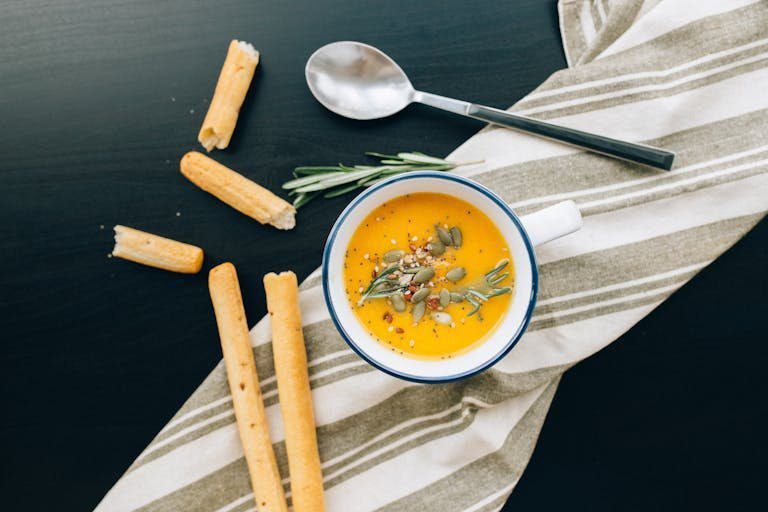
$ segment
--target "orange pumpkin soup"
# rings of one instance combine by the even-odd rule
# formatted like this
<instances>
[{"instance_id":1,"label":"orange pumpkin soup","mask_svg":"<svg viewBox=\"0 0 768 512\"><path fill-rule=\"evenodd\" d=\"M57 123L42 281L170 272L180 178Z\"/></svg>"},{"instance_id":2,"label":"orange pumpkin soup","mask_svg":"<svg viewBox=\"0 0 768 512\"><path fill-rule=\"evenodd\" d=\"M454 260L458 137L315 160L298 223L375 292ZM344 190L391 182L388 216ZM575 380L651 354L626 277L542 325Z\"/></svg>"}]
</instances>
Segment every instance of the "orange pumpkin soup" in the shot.
<instances>
[{"instance_id":1,"label":"orange pumpkin soup","mask_svg":"<svg viewBox=\"0 0 768 512\"><path fill-rule=\"evenodd\" d=\"M509 259L509 249L499 230L485 214L470 204L454 197L436 193L415 193L389 200L370 213L358 227L350 240L344 259L345 292L355 314L366 330L379 341L399 353L413 357L432 359L451 357L467 350L484 339L500 322L509 306L514 284L514 269Z\"/></svg>"}]
</instances>

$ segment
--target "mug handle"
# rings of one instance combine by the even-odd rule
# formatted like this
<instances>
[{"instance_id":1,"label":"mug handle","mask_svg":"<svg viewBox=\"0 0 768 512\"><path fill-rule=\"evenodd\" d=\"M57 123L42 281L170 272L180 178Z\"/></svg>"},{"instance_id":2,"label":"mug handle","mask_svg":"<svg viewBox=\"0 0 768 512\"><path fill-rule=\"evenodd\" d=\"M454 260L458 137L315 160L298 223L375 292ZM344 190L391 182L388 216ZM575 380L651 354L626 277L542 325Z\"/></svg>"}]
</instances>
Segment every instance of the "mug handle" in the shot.
<instances>
[{"instance_id":1,"label":"mug handle","mask_svg":"<svg viewBox=\"0 0 768 512\"><path fill-rule=\"evenodd\" d=\"M579 230L583 226L582 217L578 207L573 201L567 200L556 204L519 218L520 219L534 247L546 243Z\"/></svg>"}]
</instances>

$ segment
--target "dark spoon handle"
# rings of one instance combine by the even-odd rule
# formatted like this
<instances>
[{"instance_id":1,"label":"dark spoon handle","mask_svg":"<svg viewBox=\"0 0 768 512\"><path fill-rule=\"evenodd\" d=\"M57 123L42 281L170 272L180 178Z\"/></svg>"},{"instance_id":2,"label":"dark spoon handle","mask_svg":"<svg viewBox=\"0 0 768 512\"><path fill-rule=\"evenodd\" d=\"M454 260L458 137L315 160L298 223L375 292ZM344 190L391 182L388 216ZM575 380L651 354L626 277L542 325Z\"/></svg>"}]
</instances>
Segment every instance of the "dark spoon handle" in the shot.
<instances>
[{"instance_id":1,"label":"dark spoon handle","mask_svg":"<svg viewBox=\"0 0 768 512\"><path fill-rule=\"evenodd\" d=\"M470 104L465 114L470 117L490 123L519 130L580 147L595 152L632 162L666 170L671 169L675 155L674 153L650 146L623 141L600 135L590 133L510 113L502 110L475 104Z\"/></svg>"}]
</instances>

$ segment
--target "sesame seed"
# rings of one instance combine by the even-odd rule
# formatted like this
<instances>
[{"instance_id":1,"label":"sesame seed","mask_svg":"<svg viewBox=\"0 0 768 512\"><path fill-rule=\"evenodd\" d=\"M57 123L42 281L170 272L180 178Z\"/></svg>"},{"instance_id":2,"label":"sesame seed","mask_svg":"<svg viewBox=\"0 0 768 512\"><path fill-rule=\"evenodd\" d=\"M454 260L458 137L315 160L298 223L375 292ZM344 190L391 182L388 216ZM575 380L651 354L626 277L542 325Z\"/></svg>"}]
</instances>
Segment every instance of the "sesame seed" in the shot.
<instances>
[{"instance_id":1,"label":"sesame seed","mask_svg":"<svg viewBox=\"0 0 768 512\"><path fill-rule=\"evenodd\" d=\"M418 236L413 236L411 239L411 241L415 241L414 242L418 240Z\"/></svg>"},{"instance_id":2,"label":"sesame seed","mask_svg":"<svg viewBox=\"0 0 768 512\"><path fill-rule=\"evenodd\" d=\"M363 257L364 257L364 259L368 260L370 257L369 253L365 253Z\"/></svg>"},{"instance_id":3,"label":"sesame seed","mask_svg":"<svg viewBox=\"0 0 768 512\"><path fill-rule=\"evenodd\" d=\"M409 342L409 346L412 347L416 346L415 345L415 342L412 338Z\"/></svg>"},{"instance_id":4,"label":"sesame seed","mask_svg":"<svg viewBox=\"0 0 768 512\"><path fill-rule=\"evenodd\" d=\"M388 328L388 332L392 332L394 331L394 327L390 325Z\"/></svg>"},{"instance_id":5,"label":"sesame seed","mask_svg":"<svg viewBox=\"0 0 768 512\"><path fill-rule=\"evenodd\" d=\"M363 287L359 287L358 292L361 293L365 290L364 289Z\"/></svg>"},{"instance_id":6,"label":"sesame seed","mask_svg":"<svg viewBox=\"0 0 768 512\"><path fill-rule=\"evenodd\" d=\"M396 245L397 243L398 242L394 239L392 239L390 240L391 244Z\"/></svg>"}]
</instances>

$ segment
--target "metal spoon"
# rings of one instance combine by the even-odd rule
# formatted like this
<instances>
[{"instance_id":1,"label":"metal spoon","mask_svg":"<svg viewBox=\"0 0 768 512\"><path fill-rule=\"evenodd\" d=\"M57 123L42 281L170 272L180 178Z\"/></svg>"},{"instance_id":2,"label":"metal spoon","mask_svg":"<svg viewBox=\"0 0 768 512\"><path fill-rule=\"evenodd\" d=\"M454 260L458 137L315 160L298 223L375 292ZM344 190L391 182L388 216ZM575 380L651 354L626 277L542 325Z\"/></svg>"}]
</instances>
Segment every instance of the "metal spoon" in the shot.
<instances>
[{"instance_id":1,"label":"metal spoon","mask_svg":"<svg viewBox=\"0 0 768 512\"><path fill-rule=\"evenodd\" d=\"M362 120L381 118L397 113L411 103L415 102L502 126L516 129L577 146L595 152L621 159L667 170L671 168L675 153L645 145L622 141L510 113L502 110L415 90L407 76L395 61L378 49L366 44L350 41L342 41L325 45L313 53L307 61L305 72L308 85L315 98L328 109L345 117Z\"/></svg>"}]
</instances>

